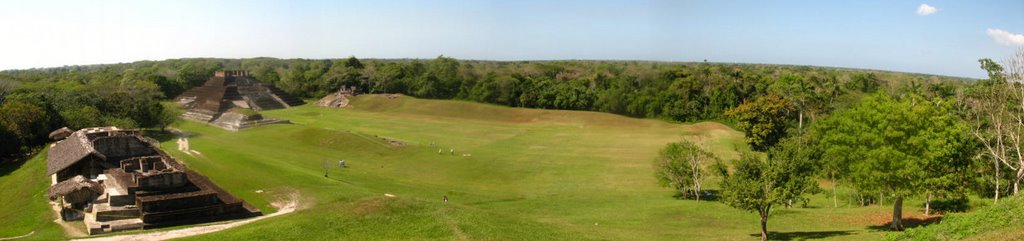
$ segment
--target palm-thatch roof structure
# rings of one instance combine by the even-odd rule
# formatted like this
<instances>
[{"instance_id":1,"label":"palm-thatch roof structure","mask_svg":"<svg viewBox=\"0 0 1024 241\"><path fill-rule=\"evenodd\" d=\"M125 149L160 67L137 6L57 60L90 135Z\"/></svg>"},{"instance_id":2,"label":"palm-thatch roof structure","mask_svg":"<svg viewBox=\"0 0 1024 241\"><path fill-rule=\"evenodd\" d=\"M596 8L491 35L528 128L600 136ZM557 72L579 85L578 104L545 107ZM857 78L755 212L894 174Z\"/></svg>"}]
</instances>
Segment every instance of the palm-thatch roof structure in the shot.
<instances>
[{"instance_id":1,"label":"palm-thatch roof structure","mask_svg":"<svg viewBox=\"0 0 1024 241\"><path fill-rule=\"evenodd\" d=\"M68 128L68 127L64 127L49 133L48 137L52 140L57 141L62 140L70 136L73 132L73 131Z\"/></svg>"},{"instance_id":2,"label":"palm-thatch roof structure","mask_svg":"<svg viewBox=\"0 0 1024 241\"><path fill-rule=\"evenodd\" d=\"M77 191L84 189L88 189L98 194L103 192L103 187L100 183L93 182L80 175L67 180L61 182L54 185L50 187L47 193L48 198L52 201L62 196L65 196Z\"/></svg>"},{"instance_id":3,"label":"palm-thatch roof structure","mask_svg":"<svg viewBox=\"0 0 1024 241\"><path fill-rule=\"evenodd\" d=\"M84 158L90 155L103 156L94 149L92 142L88 140L85 132L78 131L72 134L62 141L59 142L48 151L48 160L47 175L52 175L73 165Z\"/></svg>"}]
</instances>

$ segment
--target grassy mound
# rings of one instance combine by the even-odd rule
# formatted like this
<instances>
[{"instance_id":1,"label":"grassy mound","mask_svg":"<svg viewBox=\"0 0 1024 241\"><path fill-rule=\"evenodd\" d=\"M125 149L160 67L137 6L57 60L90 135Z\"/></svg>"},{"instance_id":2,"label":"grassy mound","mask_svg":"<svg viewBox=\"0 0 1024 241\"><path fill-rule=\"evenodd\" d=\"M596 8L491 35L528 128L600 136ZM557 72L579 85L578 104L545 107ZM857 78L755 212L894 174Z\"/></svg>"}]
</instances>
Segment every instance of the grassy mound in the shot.
<instances>
[{"instance_id":1,"label":"grassy mound","mask_svg":"<svg viewBox=\"0 0 1024 241\"><path fill-rule=\"evenodd\" d=\"M1024 226L1024 198L1018 197L1014 197L1001 200L997 204L966 213L952 214L945 217L940 223L907 230L901 233L894 233L885 239L890 240L1019 240L1024 239L1024 231L1020 228Z\"/></svg>"}]
</instances>

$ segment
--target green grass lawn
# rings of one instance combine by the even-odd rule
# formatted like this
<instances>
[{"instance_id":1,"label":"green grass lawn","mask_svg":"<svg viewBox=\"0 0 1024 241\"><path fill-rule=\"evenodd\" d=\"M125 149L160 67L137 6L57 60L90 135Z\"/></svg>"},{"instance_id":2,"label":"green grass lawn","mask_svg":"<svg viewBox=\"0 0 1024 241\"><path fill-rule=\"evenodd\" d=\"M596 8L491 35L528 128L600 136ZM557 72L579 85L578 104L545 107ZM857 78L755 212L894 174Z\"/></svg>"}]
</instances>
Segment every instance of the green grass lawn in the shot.
<instances>
[{"instance_id":1,"label":"green grass lawn","mask_svg":"<svg viewBox=\"0 0 1024 241\"><path fill-rule=\"evenodd\" d=\"M0 165L0 238L20 236L33 233L28 239L37 240L57 240L64 237L63 229L53 222L57 218L56 213L52 211L47 200L46 193L50 183L50 179L46 174L46 163L45 155L37 155L31 159Z\"/></svg>"},{"instance_id":2,"label":"green grass lawn","mask_svg":"<svg viewBox=\"0 0 1024 241\"><path fill-rule=\"evenodd\" d=\"M683 139L702 140L714 153L726 159L737 157L736 148L745 148L742 134L716 122L682 124L590 112L520 109L458 101L422 100L403 96L397 99L367 95L356 97L349 109L325 109L308 105L295 108L262 112L266 116L289 120L294 124L277 124L233 132L194 122L183 122L174 126L191 134L191 147L202 155L188 155L177 150L173 138L163 136L163 148L191 168L207 176L228 191L268 213L275 211L270 204L297 192L302 198L301 209L292 213L220 232L187 238L191 240L643 240L753 240L759 233L757 215L728 207L718 202L673 199L673 189L659 187L653 177L652 160L666 143ZM890 206L848 207L832 208L831 198L821 194L812 197L809 208L778 209L768 223L774 238L803 240L811 239L867 240L883 238L887 232L871 227L884 224L892 211ZM3 192L22 196L0 195L0 237L21 235L34 230L44 239L62 236L61 229L50 222L54 218L45 205L45 159L41 154L16 170L3 170L0 182ZM406 146L392 146L382 137L403 142ZM908 201L907 212L916 212L916 202ZM337 160L346 160L349 168L337 168ZM324 177L324 162L329 162L329 177ZM451 200L443 204L443 195Z\"/></svg>"}]
</instances>

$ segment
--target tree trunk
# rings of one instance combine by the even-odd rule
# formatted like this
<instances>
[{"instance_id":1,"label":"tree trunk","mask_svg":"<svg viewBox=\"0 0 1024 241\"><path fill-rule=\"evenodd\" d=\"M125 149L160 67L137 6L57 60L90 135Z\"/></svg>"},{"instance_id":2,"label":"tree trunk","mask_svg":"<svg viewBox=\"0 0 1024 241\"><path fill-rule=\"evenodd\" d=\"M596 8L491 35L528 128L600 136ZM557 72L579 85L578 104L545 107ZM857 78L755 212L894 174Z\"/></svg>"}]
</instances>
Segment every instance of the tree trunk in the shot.
<instances>
[{"instance_id":1,"label":"tree trunk","mask_svg":"<svg viewBox=\"0 0 1024 241\"><path fill-rule=\"evenodd\" d=\"M932 194L929 190L926 195L926 203L925 212L925 216L929 216L930 214L930 203L932 196Z\"/></svg>"},{"instance_id":2,"label":"tree trunk","mask_svg":"<svg viewBox=\"0 0 1024 241\"><path fill-rule=\"evenodd\" d=\"M1015 180L1013 188L1014 193L1013 193L1015 196L1019 194L1019 184L1022 179L1024 176L1021 175L1024 174L1024 165L1023 165L1019 167L1018 166L1017 177Z\"/></svg>"},{"instance_id":3,"label":"tree trunk","mask_svg":"<svg viewBox=\"0 0 1024 241\"><path fill-rule=\"evenodd\" d=\"M837 196L837 185L836 181L834 177L834 174L830 174L830 178L832 179L833 189L833 196L834 208L836 208L838 207Z\"/></svg>"},{"instance_id":4,"label":"tree trunk","mask_svg":"<svg viewBox=\"0 0 1024 241\"><path fill-rule=\"evenodd\" d=\"M694 192L696 199L696 201L700 202L700 196L701 188L699 172L699 165L698 167L694 169L694 181L693 179L694 185Z\"/></svg>"},{"instance_id":5,"label":"tree trunk","mask_svg":"<svg viewBox=\"0 0 1024 241\"><path fill-rule=\"evenodd\" d=\"M700 159L696 158L695 156L691 155L691 167L693 183L693 190L695 195L696 201L700 202L701 182L701 174L700 170L701 164Z\"/></svg>"},{"instance_id":6,"label":"tree trunk","mask_svg":"<svg viewBox=\"0 0 1024 241\"><path fill-rule=\"evenodd\" d=\"M892 218L892 222L890 228L896 231L902 231L904 228L902 224L902 202L903 200L901 196L896 196L895 198Z\"/></svg>"},{"instance_id":7,"label":"tree trunk","mask_svg":"<svg viewBox=\"0 0 1024 241\"><path fill-rule=\"evenodd\" d=\"M802 148L803 144L802 138L803 136L803 128L802 130L803 122L803 111L802 106L801 109L799 111L799 117L798 134L797 139L798 137L798 148Z\"/></svg>"},{"instance_id":8,"label":"tree trunk","mask_svg":"<svg viewBox=\"0 0 1024 241\"><path fill-rule=\"evenodd\" d=\"M1000 195L1000 178L1001 180L999 173L999 161L995 159L995 186L994 203L998 203Z\"/></svg>"},{"instance_id":9,"label":"tree trunk","mask_svg":"<svg viewBox=\"0 0 1024 241\"><path fill-rule=\"evenodd\" d=\"M803 111L801 107L801 110L799 112L799 122L798 129L802 135L803 118Z\"/></svg>"},{"instance_id":10,"label":"tree trunk","mask_svg":"<svg viewBox=\"0 0 1024 241\"><path fill-rule=\"evenodd\" d=\"M767 228L767 214L761 214L760 222L761 228L761 239L762 241L766 241L768 237Z\"/></svg>"}]
</instances>

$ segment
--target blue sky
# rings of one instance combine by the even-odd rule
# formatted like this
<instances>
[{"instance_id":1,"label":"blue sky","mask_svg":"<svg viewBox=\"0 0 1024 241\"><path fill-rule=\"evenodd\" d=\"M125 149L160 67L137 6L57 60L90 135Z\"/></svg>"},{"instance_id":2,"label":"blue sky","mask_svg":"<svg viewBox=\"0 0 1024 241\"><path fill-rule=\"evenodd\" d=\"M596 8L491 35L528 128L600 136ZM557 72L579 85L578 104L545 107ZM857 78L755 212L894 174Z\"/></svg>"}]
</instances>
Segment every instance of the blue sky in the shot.
<instances>
[{"instance_id":1,"label":"blue sky","mask_svg":"<svg viewBox=\"0 0 1024 241\"><path fill-rule=\"evenodd\" d=\"M1024 45L1024 1L597 1L191 1L100 1L13 1L0 4L0 69L124 62L189 57L221 57L336 58L354 56L362 58L432 58L442 54L461 59L514 60L585 59L608 59L729 62L812 65L876 69L984 78L976 59L981 58L1002 59ZM918 12L924 3L935 11Z\"/></svg>"}]
</instances>

